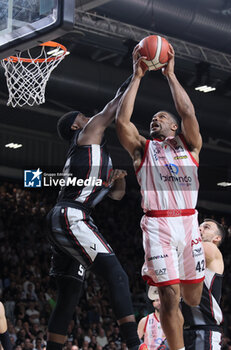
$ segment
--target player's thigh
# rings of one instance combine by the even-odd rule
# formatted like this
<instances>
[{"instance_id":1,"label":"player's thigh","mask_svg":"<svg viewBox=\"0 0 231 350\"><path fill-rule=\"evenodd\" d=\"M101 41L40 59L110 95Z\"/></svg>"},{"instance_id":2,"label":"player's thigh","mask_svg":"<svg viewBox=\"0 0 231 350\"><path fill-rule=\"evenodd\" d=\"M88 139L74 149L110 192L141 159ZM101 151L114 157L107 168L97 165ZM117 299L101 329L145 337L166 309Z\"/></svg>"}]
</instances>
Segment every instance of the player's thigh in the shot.
<instances>
[{"instance_id":1,"label":"player's thigh","mask_svg":"<svg viewBox=\"0 0 231 350\"><path fill-rule=\"evenodd\" d=\"M200 304L203 286L203 281L198 283L188 284L182 283L181 286L181 294L185 302L186 303L191 306L196 306Z\"/></svg>"},{"instance_id":2,"label":"player's thigh","mask_svg":"<svg viewBox=\"0 0 231 350\"><path fill-rule=\"evenodd\" d=\"M171 228L168 224L166 218L151 218L144 216L141 222L141 227L143 231L143 245L145 253L145 262L142 269L142 274L143 278L147 280L149 284L152 284L151 279L156 286L168 284L173 284L180 283L179 274L178 256L177 247L173 240Z\"/></svg>"},{"instance_id":3,"label":"player's thigh","mask_svg":"<svg viewBox=\"0 0 231 350\"><path fill-rule=\"evenodd\" d=\"M61 250L60 250L58 246L52 246L52 254L51 261L50 276L57 278L62 277L74 279L80 281L78 282L83 282L85 277L85 273L86 269L84 267L80 262Z\"/></svg>"}]
</instances>

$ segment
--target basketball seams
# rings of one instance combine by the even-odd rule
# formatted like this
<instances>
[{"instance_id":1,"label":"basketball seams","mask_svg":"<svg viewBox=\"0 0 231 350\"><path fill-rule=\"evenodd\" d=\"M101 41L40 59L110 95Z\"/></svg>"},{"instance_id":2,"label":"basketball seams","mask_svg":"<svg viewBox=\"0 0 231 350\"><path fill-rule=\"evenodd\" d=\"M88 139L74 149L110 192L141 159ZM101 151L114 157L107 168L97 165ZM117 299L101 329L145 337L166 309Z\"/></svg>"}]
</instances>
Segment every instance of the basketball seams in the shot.
<instances>
[{"instance_id":1,"label":"basketball seams","mask_svg":"<svg viewBox=\"0 0 231 350\"><path fill-rule=\"evenodd\" d=\"M146 58L149 58L148 62L151 62L153 66L153 63L151 57L152 57L149 47L148 43L150 42L146 41L143 43L145 44L144 47L145 51L149 54L147 55L148 57ZM151 65L148 65L148 69L150 66Z\"/></svg>"},{"instance_id":2,"label":"basketball seams","mask_svg":"<svg viewBox=\"0 0 231 350\"><path fill-rule=\"evenodd\" d=\"M168 59L167 50L168 52L169 46L167 40L158 35L152 35L141 40L140 45L141 46L140 50L140 54L147 57L147 59L143 59L142 61L142 65L143 67L147 67L149 71L152 70L157 70L165 66L166 66Z\"/></svg>"},{"instance_id":3,"label":"basketball seams","mask_svg":"<svg viewBox=\"0 0 231 350\"><path fill-rule=\"evenodd\" d=\"M157 45L155 57L151 60L155 69L156 69L160 68L158 67L159 59L162 47L162 38L159 36L157 36Z\"/></svg>"}]
</instances>

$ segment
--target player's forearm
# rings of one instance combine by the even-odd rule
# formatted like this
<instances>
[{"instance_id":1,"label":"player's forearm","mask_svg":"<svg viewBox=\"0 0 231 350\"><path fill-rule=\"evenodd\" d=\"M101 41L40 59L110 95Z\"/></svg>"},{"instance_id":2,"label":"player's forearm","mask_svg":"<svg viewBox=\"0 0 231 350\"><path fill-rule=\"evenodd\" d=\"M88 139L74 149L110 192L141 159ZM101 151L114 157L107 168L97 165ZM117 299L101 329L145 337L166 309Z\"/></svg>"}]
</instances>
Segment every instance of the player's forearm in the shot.
<instances>
[{"instance_id":1,"label":"player's forearm","mask_svg":"<svg viewBox=\"0 0 231 350\"><path fill-rule=\"evenodd\" d=\"M117 116L116 118L118 122L125 123L129 123L134 109L135 100L137 95L138 89L140 84L141 78L134 76L131 81L127 89L124 93L123 97L121 99L117 112Z\"/></svg>"},{"instance_id":2,"label":"player's forearm","mask_svg":"<svg viewBox=\"0 0 231 350\"><path fill-rule=\"evenodd\" d=\"M131 80L132 76L130 76L120 87L117 91L115 96L105 107L102 114L105 119L106 125L106 126L110 125L113 120L114 120L119 103L122 96L124 92L129 84Z\"/></svg>"},{"instance_id":3,"label":"player's forearm","mask_svg":"<svg viewBox=\"0 0 231 350\"><path fill-rule=\"evenodd\" d=\"M110 125L114 119L116 114L116 111L118 107L120 100L122 96L122 92L120 92L116 97L107 104L102 112L102 115L104 126L106 126L106 127Z\"/></svg>"},{"instance_id":4,"label":"player's forearm","mask_svg":"<svg viewBox=\"0 0 231 350\"><path fill-rule=\"evenodd\" d=\"M195 113L194 107L188 95L177 79L175 74L173 73L170 74L166 76L171 90L176 109L179 115L183 118L185 117L194 115Z\"/></svg>"}]
</instances>

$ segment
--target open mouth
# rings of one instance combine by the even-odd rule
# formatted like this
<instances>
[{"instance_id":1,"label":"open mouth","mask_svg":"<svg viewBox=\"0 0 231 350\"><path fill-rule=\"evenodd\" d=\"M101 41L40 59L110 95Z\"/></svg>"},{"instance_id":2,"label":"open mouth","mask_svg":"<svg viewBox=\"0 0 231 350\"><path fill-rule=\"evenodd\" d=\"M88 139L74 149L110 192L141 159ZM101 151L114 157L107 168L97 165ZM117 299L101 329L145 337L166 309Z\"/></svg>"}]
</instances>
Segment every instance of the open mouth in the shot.
<instances>
[{"instance_id":1,"label":"open mouth","mask_svg":"<svg viewBox=\"0 0 231 350\"><path fill-rule=\"evenodd\" d=\"M152 122L151 129L154 130L160 127L160 124L156 122L154 122L153 124Z\"/></svg>"}]
</instances>

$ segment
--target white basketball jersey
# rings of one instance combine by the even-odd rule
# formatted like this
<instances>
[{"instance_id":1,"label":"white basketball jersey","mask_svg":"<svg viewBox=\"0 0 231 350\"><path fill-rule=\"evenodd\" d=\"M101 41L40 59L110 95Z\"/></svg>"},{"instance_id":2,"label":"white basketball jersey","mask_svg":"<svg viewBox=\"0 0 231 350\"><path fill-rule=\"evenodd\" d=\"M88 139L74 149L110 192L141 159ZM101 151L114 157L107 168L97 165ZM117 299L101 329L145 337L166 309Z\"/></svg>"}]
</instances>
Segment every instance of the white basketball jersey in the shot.
<instances>
[{"instance_id":1,"label":"white basketball jersey","mask_svg":"<svg viewBox=\"0 0 231 350\"><path fill-rule=\"evenodd\" d=\"M152 141L147 139L143 158L139 168L137 169L136 174L138 182L141 188L142 200L141 204L144 212L151 210L189 209L193 209L196 207L199 185L197 171L198 164L188 149L186 143L182 134L175 137L169 137L162 141L155 139Z\"/></svg>"},{"instance_id":2,"label":"white basketball jersey","mask_svg":"<svg viewBox=\"0 0 231 350\"><path fill-rule=\"evenodd\" d=\"M153 350L157 349L162 342L165 338L163 331L161 327L160 321L159 321L154 313L147 315L147 318L144 330L144 343L147 345L148 349Z\"/></svg>"}]
</instances>

